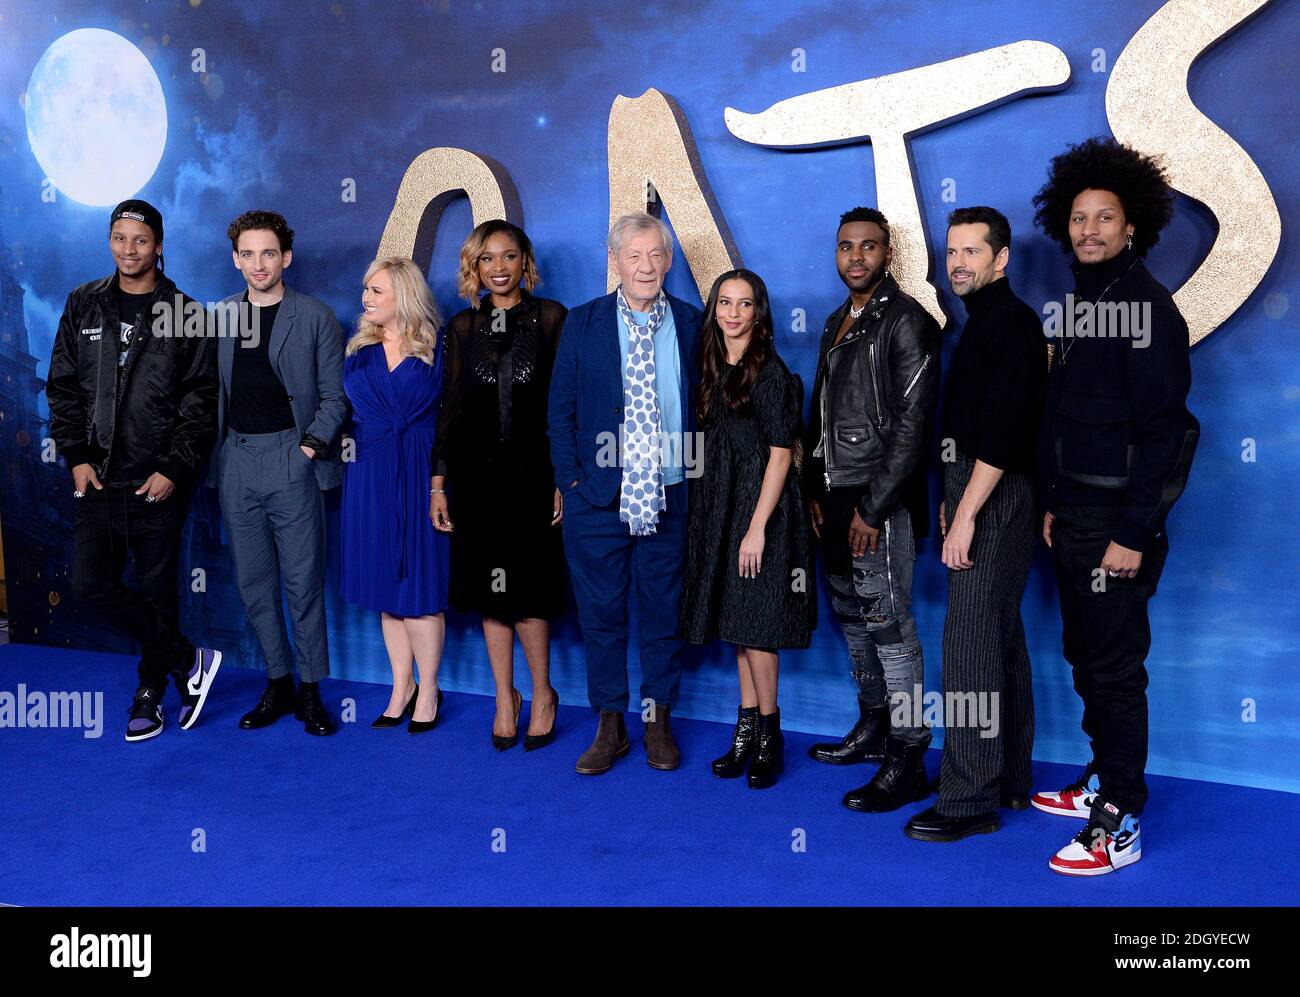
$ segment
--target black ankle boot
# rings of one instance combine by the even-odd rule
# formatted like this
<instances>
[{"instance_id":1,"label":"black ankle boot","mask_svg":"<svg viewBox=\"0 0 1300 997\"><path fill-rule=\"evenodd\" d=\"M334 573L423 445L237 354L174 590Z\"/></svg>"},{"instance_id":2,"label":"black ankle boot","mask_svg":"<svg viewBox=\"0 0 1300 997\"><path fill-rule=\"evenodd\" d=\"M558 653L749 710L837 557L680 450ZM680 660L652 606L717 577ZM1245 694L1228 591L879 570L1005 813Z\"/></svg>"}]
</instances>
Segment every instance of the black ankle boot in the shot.
<instances>
[{"instance_id":1,"label":"black ankle boot","mask_svg":"<svg viewBox=\"0 0 1300 997\"><path fill-rule=\"evenodd\" d=\"M759 712L757 707L739 707L738 712L738 720L734 731L731 748L726 754L712 762L712 770L714 775L721 778L737 778L743 773L758 739Z\"/></svg>"},{"instance_id":2,"label":"black ankle boot","mask_svg":"<svg viewBox=\"0 0 1300 997\"><path fill-rule=\"evenodd\" d=\"M849 732L839 742L814 744L809 751L810 756L816 760L827 764L844 765L870 761L881 761L884 757L886 739L890 725L888 709L885 705L868 706L859 698L860 719Z\"/></svg>"},{"instance_id":3,"label":"black ankle boot","mask_svg":"<svg viewBox=\"0 0 1300 997\"><path fill-rule=\"evenodd\" d=\"M885 760L871 781L866 785L845 795L842 802L847 807L856 811L877 813L893 811L909 803L924 800L932 792L923 759L931 739L928 735L920 742L908 742L890 736L886 742Z\"/></svg>"},{"instance_id":4,"label":"black ankle boot","mask_svg":"<svg viewBox=\"0 0 1300 997\"><path fill-rule=\"evenodd\" d=\"M760 715L758 719L758 742L753 752L748 771L748 784L751 789L767 788L775 784L777 775L783 771L783 736L780 729L779 707L772 715Z\"/></svg>"}]
</instances>

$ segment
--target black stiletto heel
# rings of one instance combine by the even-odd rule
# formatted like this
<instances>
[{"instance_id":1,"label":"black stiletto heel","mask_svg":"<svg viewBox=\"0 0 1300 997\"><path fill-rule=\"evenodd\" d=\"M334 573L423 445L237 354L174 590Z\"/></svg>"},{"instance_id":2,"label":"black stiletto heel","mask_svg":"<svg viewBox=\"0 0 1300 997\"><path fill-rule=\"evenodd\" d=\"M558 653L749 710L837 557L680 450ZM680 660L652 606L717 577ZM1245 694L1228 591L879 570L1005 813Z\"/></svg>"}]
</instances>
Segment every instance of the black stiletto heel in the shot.
<instances>
[{"instance_id":1,"label":"black stiletto heel","mask_svg":"<svg viewBox=\"0 0 1300 997\"><path fill-rule=\"evenodd\" d=\"M383 713L371 723L372 728L386 728L399 726L404 718L409 718L413 712L419 688L417 683L403 711L399 716L393 717Z\"/></svg>"},{"instance_id":2,"label":"black stiletto heel","mask_svg":"<svg viewBox=\"0 0 1300 997\"><path fill-rule=\"evenodd\" d=\"M554 699L555 715L550 730L543 734L537 735L526 735L523 750L527 752L541 748L551 743L554 739L558 722L558 708L560 704L558 694L552 687L551 691Z\"/></svg>"},{"instance_id":3,"label":"black stiletto heel","mask_svg":"<svg viewBox=\"0 0 1300 997\"><path fill-rule=\"evenodd\" d=\"M427 732L433 730L437 725L441 718L441 705L443 697L442 689L439 689L436 697L435 716L432 721L417 721L412 718L409 722L407 728L409 734L417 734Z\"/></svg>"},{"instance_id":4,"label":"black stiletto heel","mask_svg":"<svg viewBox=\"0 0 1300 997\"><path fill-rule=\"evenodd\" d=\"M515 706L514 717L515 731L511 735L503 736L492 733L492 743L494 748L499 751L507 750L518 741L518 721L522 706L522 694L516 689L512 689Z\"/></svg>"}]
</instances>

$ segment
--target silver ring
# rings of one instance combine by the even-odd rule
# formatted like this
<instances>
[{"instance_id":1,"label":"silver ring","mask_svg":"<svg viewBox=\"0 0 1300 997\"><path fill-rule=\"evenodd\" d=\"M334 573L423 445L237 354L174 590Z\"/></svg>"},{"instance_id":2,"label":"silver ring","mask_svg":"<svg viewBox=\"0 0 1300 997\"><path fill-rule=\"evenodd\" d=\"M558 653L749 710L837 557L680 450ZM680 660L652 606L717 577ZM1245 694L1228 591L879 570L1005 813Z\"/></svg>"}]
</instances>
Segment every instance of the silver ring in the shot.
<instances>
[{"instance_id":1,"label":"silver ring","mask_svg":"<svg viewBox=\"0 0 1300 997\"><path fill-rule=\"evenodd\" d=\"M145 502L152 503L157 501L156 497L151 495L146 495Z\"/></svg>"},{"instance_id":2,"label":"silver ring","mask_svg":"<svg viewBox=\"0 0 1300 997\"><path fill-rule=\"evenodd\" d=\"M1119 572L1114 570L1108 570L1107 574L1110 577L1118 577Z\"/></svg>"},{"instance_id":3,"label":"silver ring","mask_svg":"<svg viewBox=\"0 0 1300 997\"><path fill-rule=\"evenodd\" d=\"M85 497L85 491L74 491L74 498L80 499Z\"/></svg>"}]
</instances>

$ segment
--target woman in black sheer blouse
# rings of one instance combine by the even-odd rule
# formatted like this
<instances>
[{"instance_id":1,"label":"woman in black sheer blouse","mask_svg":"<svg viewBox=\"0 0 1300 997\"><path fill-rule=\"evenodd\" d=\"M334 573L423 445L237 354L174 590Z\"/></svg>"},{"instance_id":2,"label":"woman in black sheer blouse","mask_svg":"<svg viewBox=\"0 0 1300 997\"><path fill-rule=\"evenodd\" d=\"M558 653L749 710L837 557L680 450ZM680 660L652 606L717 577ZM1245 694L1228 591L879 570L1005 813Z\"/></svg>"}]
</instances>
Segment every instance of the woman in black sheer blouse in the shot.
<instances>
[{"instance_id":1,"label":"woman in black sheer blouse","mask_svg":"<svg viewBox=\"0 0 1300 997\"><path fill-rule=\"evenodd\" d=\"M563 513L562 496L554 485L547 434L547 399L557 340L567 310L559 303L530 294L540 281L530 240L520 227L495 219L477 226L461 247L459 291L473 305L453 317L447 329L443 411L438 428L430 514L437 529L451 534L451 603L458 611L480 613L497 692L492 742L501 751L515 744L522 697L513 684L513 639L517 632L532 676L533 698L525 750L541 747L553 739L558 698L549 681L549 621L566 610L567 581L560 525Z\"/></svg>"}]
</instances>

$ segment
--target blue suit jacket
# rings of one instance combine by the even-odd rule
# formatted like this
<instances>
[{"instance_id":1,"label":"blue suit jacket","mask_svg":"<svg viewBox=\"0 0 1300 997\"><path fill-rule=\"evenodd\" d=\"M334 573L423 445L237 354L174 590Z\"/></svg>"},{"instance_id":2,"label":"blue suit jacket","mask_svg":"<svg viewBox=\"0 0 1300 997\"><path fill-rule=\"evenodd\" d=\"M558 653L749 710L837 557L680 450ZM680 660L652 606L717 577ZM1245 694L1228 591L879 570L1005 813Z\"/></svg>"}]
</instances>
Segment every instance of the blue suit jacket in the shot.
<instances>
[{"instance_id":1,"label":"blue suit jacket","mask_svg":"<svg viewBox=\"0 0 1300 997\"><path fill-rule=\"evenodd\" d=\"M575 489L595 506L608 506L618 497L622 474L617 447L623 416L623 375L615 292L582 304L569 311L561 330L549 394L548 427L556 485L564 493L569 493L571 481L579 481ZM697 351L701 312L690 304L668 295L674 321L683 377L683 433L696 431L694 404L699 377ZM615 460L597 461L603 445L606 457L612 454Z\"/></svg>"},{"instance_id":2,"label":"blue suit jacket","mask_svg":"<svg viewBox=\"0 0 1300 997\"><path fill-rule=\"evenodd\" d=\"M313 460L317 481L322 490L340 486L344 473L339 444L340 431L350 411L342 382L344 334L333 312L326 304L286 287L269 339L269 356L273 367L287 391L298 436L308 433L328 444L327 456ZM227 432L227 415L234 351L239 347L233 335L219 337L217 352L219 379L218 434L208 484L215 487L218 480L221 447ZM239 292L223 300L222 305L239 304L245 292Z\"/></svg>"}]
</instances>

